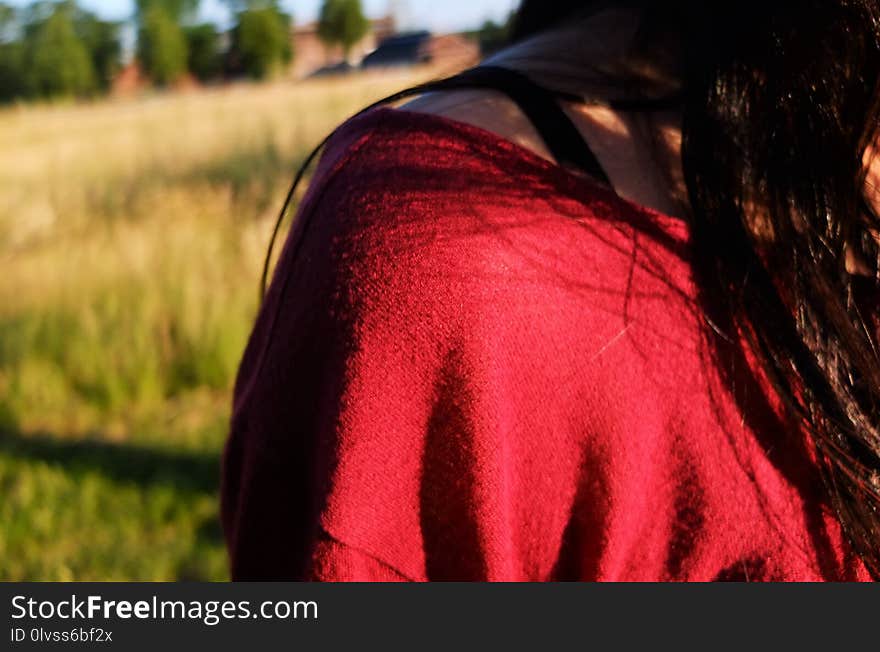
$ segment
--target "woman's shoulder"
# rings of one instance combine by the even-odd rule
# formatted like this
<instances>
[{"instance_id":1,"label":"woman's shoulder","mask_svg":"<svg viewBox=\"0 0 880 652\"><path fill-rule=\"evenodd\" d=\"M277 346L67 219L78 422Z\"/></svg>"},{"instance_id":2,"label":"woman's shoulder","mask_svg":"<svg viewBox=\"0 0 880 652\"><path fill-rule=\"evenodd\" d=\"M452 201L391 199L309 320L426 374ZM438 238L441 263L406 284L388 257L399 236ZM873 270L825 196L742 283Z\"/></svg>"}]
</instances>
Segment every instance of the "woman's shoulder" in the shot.
<instances>
[{"instance_id":1,"label":"woman's shoulder","mask_svg":"<svg viewBox=\"0 0 880 652\"><path fill-rule=\"evenodd\" d=\"M383 340L418 342L421 353L458 342L472 349L482 341L506 341L507 351L555 351L560 360L601 360L612 374L615 361L627 358L630 372L639 374L646 346L660 353L648 360L653 367L670 354L679 356L698 347L692 285L686 258L686 233L679 222L626 202L590 180L576 176L531 153L478 128L434 116L390 109L369 112L344 124L331 139L280 260L266 306L277 306L291 324L326 313L333 329L353 337L384 332ZM521 362L531 365L534 356L524 355Z\"/></svg>"},{"instance_id":2,"label":"woman's shoulder","mask_svg":"<svg viewBox=\"0 0 880 652\"><path fill-rule=\"evenodd\" d=\"M552 316L558 327L583 332L587 349L604 337L613 338L618 319L636 334L642 325L692 347L695 339L693 289L687 257L687 232L680 221L628 203L598 184L567 171L529 151L480 128L431 115L382 108L348 121L331 137L275 275L305 275L323 280L322 291L317 284L307 285L311 293L329 292L355 302L342 308L346 314L380 316L409 309L408 322L417 327L422 311L442 316L444 324L465 320L491 322L521 318L547 330ZM596 322L589 334L582 326Z\"/></svg>"},{"instance_id":3,"label":"woman's shoulder","mask_svg":"<svg viewBox=\"0 0 880 652\"><path fill-rule=\"evenodd\" d=\"M440 116L399 109L377 109L347 121L330 139L301 212L309 220L316 216L312 238L346 243L376 256L402 256L417 253L434 264L433 255L470 266L493 258L513 270L560 274L585 281L592 275L627 274L637 248L637 266L651 262L661 276L684 292L690 281L687 260L687 230L684 222L623 200L603 186L559 166L524 147L477 126Z\"/></svg>"}]
</instances>

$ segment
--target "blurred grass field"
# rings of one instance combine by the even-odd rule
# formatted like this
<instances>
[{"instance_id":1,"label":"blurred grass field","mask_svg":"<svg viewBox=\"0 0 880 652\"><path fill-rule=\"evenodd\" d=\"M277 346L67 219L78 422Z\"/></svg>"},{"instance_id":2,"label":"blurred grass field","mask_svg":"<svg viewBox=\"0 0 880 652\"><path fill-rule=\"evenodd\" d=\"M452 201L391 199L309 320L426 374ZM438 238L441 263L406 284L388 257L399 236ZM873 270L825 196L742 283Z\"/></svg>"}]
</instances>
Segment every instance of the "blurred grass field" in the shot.
<instances>
[{"instance_id":1,"label":"blurred grass field","mask_svg":"<svg viewBox=\"0 0 880 652\"><path fill-rule=\"evenodd\" d=\"M335 124L368 102L427 75L417 70L321 81L236 86L89 104L26 106L0 109L0 396L0 580L221 580L227 577L226 560L218 518L219 457L226 432L232 381L256 309L258 280L271 223L298 162Z\"/></svg>"}]
</instances>

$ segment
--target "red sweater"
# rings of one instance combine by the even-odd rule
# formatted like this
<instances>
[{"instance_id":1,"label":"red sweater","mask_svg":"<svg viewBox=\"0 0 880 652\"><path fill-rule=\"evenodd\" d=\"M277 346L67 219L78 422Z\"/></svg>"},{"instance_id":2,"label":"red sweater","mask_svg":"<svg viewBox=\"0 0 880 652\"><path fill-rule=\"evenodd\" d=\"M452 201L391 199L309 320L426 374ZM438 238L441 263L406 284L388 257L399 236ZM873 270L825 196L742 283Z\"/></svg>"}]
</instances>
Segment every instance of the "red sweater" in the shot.
<instances>
[{"instance_id":1,"label":"red sweater","mask_svg":"<svg viewBox=\"0 0 880 652\"><path fill-rule=\"evenodd\" d=\"M766 387L743 372L736 398L725 389L701 335L701 319L687 260L687 228L682 222L621 200L612 193L484 130L436 117L382 108L347 123L333 136L298 215L241 364L224 467L223 518L235 579L400 580L780 580L867 579L866 571L844 543L838 524L824 505L815 470L798 441L797 429L783 421Z\"/></svg>"}]
</instances>

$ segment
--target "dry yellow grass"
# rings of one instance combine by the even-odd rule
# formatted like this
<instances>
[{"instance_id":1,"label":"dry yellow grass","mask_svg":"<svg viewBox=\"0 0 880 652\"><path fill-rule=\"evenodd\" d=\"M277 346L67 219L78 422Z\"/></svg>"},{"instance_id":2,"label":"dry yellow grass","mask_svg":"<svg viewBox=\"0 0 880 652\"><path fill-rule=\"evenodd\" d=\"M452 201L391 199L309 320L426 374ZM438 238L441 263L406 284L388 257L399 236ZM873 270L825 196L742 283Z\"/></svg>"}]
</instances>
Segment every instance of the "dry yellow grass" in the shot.
<instances>
[{"instance_id":1,"label":"dry yellow grass","mask_svg":"<svg viewBox=\"0 0 880 652\"><path fill-rule=\"evenodd\" d=\"M37 232L60 226L75 218L91 219L93 211L104 212L124 205L125 195L156 182L175 185L201 173L222 176L224 166L247 165L249 156L258 156L271 149L285 160L294 160L344 117L372 100L407 85L427 72L403 71L337 79L317 80L305 83L242 84L181 94L160 94L140 100L120 100L70 106L15 107L0 112L0 227L6 230L7 242L21 243ZM156 204L137 207L155 211L163 209L161 192Z\"/></svg>"}]
</instances>

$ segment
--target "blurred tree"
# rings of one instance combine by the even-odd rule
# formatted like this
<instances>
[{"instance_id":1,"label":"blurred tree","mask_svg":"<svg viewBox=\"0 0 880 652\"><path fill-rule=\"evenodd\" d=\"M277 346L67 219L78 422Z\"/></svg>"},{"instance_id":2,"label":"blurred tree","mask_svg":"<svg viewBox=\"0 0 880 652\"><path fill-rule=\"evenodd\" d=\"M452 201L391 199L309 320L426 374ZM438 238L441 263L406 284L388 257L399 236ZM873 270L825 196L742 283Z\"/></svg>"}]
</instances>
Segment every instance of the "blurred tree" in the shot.
<instances>
[{"instance_id":1,"label":"blurred tree","mask_svg":"<svg viewBox=\"0 0 880 652\"><path fill-rule=\"evenodd\" d=\"M231 56L240 72L257 79L263 79L278 71L282 66L290 61L293 54L290 35L290 16L282 12L274 1L270 0L265 2L253 2L245 9L237 13L238 21L233 31L233 39Z\"/></svg>"},{"instance_id":2,"label":"blurred tree","mask_svg":"<svg viewBox=\"0 0 880 652\"><path fill-rule=\"evenodd\" d=\"M0 102L7 102L23 95L26 89L23 71L23 47L21 42L17 37L17 12L11 5L0 3Z\"/></svg>"},{"instance_id":3,"label":"blurred tree","mask_svg":"<svg viewBox=\"0 0 880 652\"><path fill-rule=\"evenodd\" d=\"M23 45L19 40L9 42L0 42L0 102L7 102L21 97L26 94L27 88L24 70L24 50Z\"/></svg>"},{"instance_id":4,"label":"blurred tree","mask_svg":"<svg viewBox=\"0 0 880 652\"><path fill-rule=\"evenodd\" d=\"M137 57L145 73L158 85L167 85L177 81L187 70L187 42L180 26L166 11L161 5L157 4L147 8L140 16L140 28L138 36Z\"/></svg>"},{"instance_id":5,"label":"blurred tree","mask_svg":"<svg viewBox=\"0 0 880 652\"><path fill-rule=\"evenodd\" d=\"M328 45L336 44L341 45L347 59L352 47L365 36L369 28L369 23L362 10L360 0L324 0L320 14L318 30L319 37Z\"/></svg>"},{"instance_id":6,"label":"blurred tree","mask_svg":"<svg viewBox=\"0 0 880 652\"><path fill-rule=\"evenodd\" d=\"M120 24L101 20L95 14L78 9L75 15L74 24L76 32L88 50L95 73L98 88L103 91L108 90L121 66Z\"/></svg>"},{"instance_id":7,"label":"blurred tree","mask_svg":"<svg viewBox=\"0 0 880 652\"><path fill-rule=\"evenodd\" d=\"M136 0L135 4L137 16L140 19L147 14L149 10L157 8L161 9L166 15L179 24L185 22L193 20L197 11L200 0Z\"/></svg>"},{"instance_id":8,"label":"blurred tree","mask_svg":"<svg viewBox=\"0 0 880 652\"><path fill-rule=\"evenodd\" d=\"M30 14L35 20L27 24L24 32L23 63L25 83L29 92L40 97L63 96L82 96L94 91L96 84L96 75L88 49L76 33L74 19L75 6L71 1L51 5L51 13L43 20L43 9Z\"/></svg>"},{"instance_id":9,"label":"blurred tree","mask_svg":"<svg viewBox=\"0 0 880 652\"><path fill-rule=\"evenodd\" d=\"M118 69L121 51L119 39L119 25L99 20L95 15L78 7L74 0L39 0L16 10L9 5L0 3L0 101L29 96L45 97L61 95L78 96L86 95L97 89L106 89Z\"/></svg>"},{"instance_id":10,"label":"blurred tree","mask_svg":"<svg viewBox=\"0 0 880 652\"><path fill-rule=\"evenodd\" d=\"M210 23L205 23L184 28L188 52L188 69L195 77L202 81L207 81L218 78L222 71L223 59L219 34L215 25Z\"/></svg>"},{"instance_id":11,"label":"blurred tree","mask_svg":"<svg viewBox=\"0 0 880 652\"><path fill-rule=\"evenodd\" d=\"M485 21L476 34L477 39L479 43L481 52L484 56L492 53L504 47L509 41L514 13L511 13L506 21L502 25L490 20Z\"/></svg>"}]
</instances>

